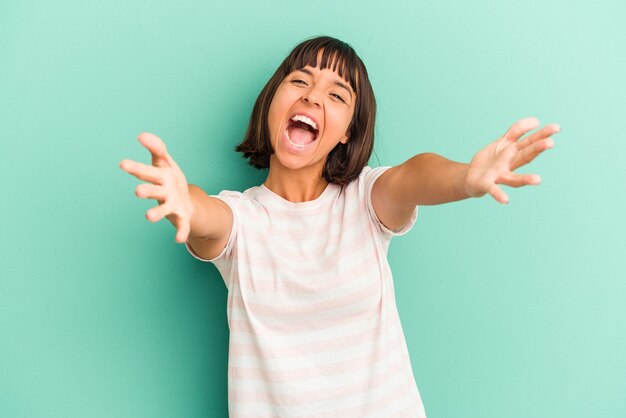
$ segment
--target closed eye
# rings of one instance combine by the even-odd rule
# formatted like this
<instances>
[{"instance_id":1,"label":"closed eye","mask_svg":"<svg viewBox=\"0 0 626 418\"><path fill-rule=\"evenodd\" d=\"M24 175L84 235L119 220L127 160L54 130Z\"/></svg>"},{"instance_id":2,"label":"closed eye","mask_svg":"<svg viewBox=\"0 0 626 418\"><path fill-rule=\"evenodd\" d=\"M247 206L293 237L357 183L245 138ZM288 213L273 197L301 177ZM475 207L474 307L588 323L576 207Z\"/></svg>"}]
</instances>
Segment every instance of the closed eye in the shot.
<instances>
[{"instance_id":1,"label":"closed eye","mask_svg":"<svg viewBox=\"0 0 626 418\"><path fill-rule=\"evenodd\" d=\"M306 85L304 86L308 85L304 80L298 79L294 79L290 81L295 84ZM342 103L346 103L344 99L339 95L335 93L334 93L329 94L342 102Z\"/></svg>"},{"instance_id":2,"label":"closed eye","mask_svg":"<svg viewBox=\"0 0 626 418\"><path fill-rule=\"evenodd\" d=\"M340 100L344 103L345 103L345 100L339 95L335 93L331 93L331 96L335 97Z\"/></svg>"}]
</instances>

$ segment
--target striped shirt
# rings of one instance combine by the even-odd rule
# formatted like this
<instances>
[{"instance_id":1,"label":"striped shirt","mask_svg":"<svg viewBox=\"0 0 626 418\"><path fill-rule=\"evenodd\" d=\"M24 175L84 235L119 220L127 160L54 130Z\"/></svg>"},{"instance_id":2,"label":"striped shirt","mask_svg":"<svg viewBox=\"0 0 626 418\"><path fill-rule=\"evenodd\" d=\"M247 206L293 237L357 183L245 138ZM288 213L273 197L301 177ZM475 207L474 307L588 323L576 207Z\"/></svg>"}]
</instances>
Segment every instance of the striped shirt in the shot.
<instances>
[{"instance_id":1,"label":"striped shirt","mask_svg":"<svg viewBox=\"0 0 626 418\"><path fill-rule=\"evenodd\" d=\"M210 260L200 258L187 243L187 249L195 258L213 263L220 272L228 290L227 315L229 329L228 400L230 417L426 417L414 376L396 305L392 274L386 257L391 237L408 233L417 219L417 206L408 224L393 232L378 220L371 203L370 195L374 180L389 167L372 168L366 165L357 179L342 188L332 182L316 200L296 203L288 201L263 185L250 188L244 192L224 191L214 196L226 202L232 209L234 221L228 242L220 255Z\"/></svg>"}]
</instances>

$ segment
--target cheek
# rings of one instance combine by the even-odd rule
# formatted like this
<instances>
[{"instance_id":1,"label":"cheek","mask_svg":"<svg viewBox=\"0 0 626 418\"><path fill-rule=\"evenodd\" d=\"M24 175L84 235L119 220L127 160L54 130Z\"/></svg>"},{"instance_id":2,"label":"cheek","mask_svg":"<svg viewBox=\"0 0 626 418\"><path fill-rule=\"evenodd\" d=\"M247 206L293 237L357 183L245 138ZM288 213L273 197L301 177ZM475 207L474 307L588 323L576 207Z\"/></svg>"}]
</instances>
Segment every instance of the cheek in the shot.
<instances>
[{"instance_id":1,"label":"cheek","mask_svg":"<svg viewBox=\"0 0 626 418\"><path fill-rule=\"evenodd\" d=\"M348 114L346 127L346 131L348 131L348 130L352 124L355 116L354 109L351 109Z\"/></svg>"},{"instance_id":2,"label":"cheek","mask_svg":"<svg viewBox=\"0 0 626 418\"><path fill-rule=\"evenodd\" d=\"M332 118L332 126L339 132L343 135L348 129L351 123L353 117L351 112L345 110L340 110L333 114Z\"/></svg>"},{"instance_id":3,"label":"cheek","mask_svg":"<svg viewBox=\"0 0 626 418\"><path fill-rule=\"evenodd\" d=\"M272 120L276 121L277 119L281 118L286 111L288 107L288 98L284 91L279 87L274 96L270 104L268 115L269 115L270 121Z\"/></svg>"}]
</instances>

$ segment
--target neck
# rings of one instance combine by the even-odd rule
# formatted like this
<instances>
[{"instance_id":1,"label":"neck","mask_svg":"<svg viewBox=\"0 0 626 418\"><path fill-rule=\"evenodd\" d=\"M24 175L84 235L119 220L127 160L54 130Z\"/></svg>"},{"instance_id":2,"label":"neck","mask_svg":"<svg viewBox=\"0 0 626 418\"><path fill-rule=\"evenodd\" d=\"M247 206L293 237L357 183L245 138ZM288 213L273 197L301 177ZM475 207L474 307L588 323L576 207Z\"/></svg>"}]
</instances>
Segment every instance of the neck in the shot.
<instances>
[{"instance_id":1,"label":"neck","mask_svg":"<svg viewBox=\"0 0 626 418\"><path fill-rule=\"evenodd\" d=\"M269 172L264 184L268 189L287 200L294 203L304 202L314 200L322 194L328 185L328 181L322 177L320 168L313 166L298 170L294 170L277 164L270 163Z\"/></svg>"}]
</instances>

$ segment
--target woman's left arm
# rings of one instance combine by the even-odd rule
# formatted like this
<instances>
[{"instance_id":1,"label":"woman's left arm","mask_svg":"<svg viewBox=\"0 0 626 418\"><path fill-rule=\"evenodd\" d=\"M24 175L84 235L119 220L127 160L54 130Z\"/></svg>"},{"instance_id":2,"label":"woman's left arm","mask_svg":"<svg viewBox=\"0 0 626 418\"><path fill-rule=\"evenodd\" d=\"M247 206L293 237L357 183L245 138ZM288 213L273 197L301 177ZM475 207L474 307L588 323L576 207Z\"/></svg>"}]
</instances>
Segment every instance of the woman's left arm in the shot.
<instances>
[{"instance_id":1,"label":"woman's left arm","mask_svg":"<svg viewBox=\"0 0 626 418\"><path fill-rule=\"evenodd\" d=\"M476 153L469 164L454 162L435 154L429 153L416 155L402 164L389 169L376 180L372 190L372 203L379 218L388 228L395 229L406 224L416 205L435 205L489 194L499 203L508 203L508 197L498 184L514 187L540 184L540 176L533 174L518 174L513 171L531 162L540 154L554 145L551 135L558 133L560 129L559 124L550 124L527 136L520 140L523 135L539 126L539 121L535 118L526 118L518 121L501 137Z\"/></svg>"}]
</instances>

